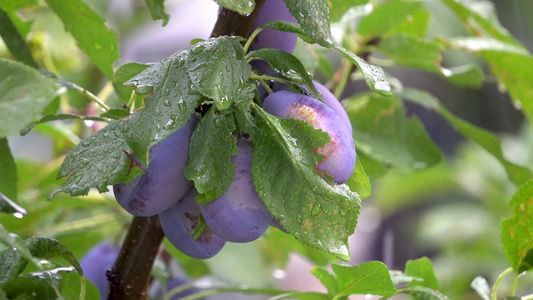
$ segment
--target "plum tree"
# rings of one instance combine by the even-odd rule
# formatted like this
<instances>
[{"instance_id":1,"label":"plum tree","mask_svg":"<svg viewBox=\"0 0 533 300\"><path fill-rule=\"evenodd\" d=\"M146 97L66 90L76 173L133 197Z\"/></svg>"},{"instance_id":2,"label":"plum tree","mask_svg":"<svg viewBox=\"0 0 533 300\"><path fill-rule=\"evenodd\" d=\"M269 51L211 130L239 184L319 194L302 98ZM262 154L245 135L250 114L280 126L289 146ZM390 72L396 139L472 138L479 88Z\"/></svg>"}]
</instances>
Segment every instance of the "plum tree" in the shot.
<instances>
[{"instance_id":1,"label":"plum tree","mask_svg":"<svg viewBox=\"0 0 533 300\"><path fill-rule=\"evenodd\" d=\"M83 270L85 277L93 283L98 289L102 299L106 299L108 287L108 283L106 275L107 270L112 267L119 254L119 247L115 247L110 241L105 241L98 244L88 251L82 259L81 258L80 264Z\"/></svg>"},{"instance_id":2,"label":"plum tree","mask_svg":"<svg viewBox=\"0 0 533 300\"><path fill-rule=\"evenodd\" d=\"M164 140L150 148L149 166L145 170L145 174L138 177L128 184L118 184L113 186L114 194L119 204L127 211L136 216L151 216L156 215L168 209L178 201L191 188L192 184L184 175L184 169L188 161L189 143L191 135L198 122L198 118L194 113L188 123Z\"/></svg>"},{"instance_id":3,"label":"plum tree","mask_svg":"<svg viewBox=\"0 0 533 300\"><path fill-rule=\"evenodd\" d=\"M265 98L263 102L263 108L268 112L275 116L283 118L291 118L303 120L315 128L320 129L328 133L332 140L317 152L325 156L324 160L318 165L317 169L326 172L334 177L334 182L338 184L345 183L354 171L356 156L355 148L351 132L342 119L326 104L318 100L308 96L287 91L278 91Z\"/></svg>"},{"instance_id":4,"label":"plum tree","mask_svg":"<svg viewBox=\"0 0 533 300\"><path fill-rule=\"evenodd\" d=\"M200 209L196 201L197 192L195 188L191 188L187 194L176 204L169 209L159 214L161 225L166 236L171 243L180 251L192 257L203 259L209 258L217 254L225 244L226 241L217 236L208 228L204 229L199 238L195 239L192 236L199 222L200 214Z\"/></svg>"},{"instance_id":5,"label":"plum tree","mask_svg":"<svg viewBox=\"0 0 533 300\"><path fill-rule=\"evenodd\" d=\"M237 141L239 153L232 157L232 163L237 164L236 172L230 185L226 192L219 198L200 207L206 223L217 236L231 242L250 242L260 237L267 229L272 219L271 215L255 190L252 177L251 170L252 158L253 154L251 141L242 138Z\"/></svg>"}]
</instances>

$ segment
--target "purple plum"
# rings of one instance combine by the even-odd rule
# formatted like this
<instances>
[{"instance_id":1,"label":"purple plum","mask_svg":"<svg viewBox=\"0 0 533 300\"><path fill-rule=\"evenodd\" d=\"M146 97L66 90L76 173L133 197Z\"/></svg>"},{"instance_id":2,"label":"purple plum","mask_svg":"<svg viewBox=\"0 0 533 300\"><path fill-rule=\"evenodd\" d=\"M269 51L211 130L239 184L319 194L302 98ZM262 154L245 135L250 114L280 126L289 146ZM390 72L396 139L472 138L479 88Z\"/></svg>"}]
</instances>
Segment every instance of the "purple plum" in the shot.
<instances>
[{"instance_id":1,"label":"purple plum","mask_svg":"<svg viewBox=\"0 0 533 300\"><path fill-rule=\"evenodd\" d=\"M200 209L196 201L197 189L191 188L189 192L176 204L169 209L159 214L161 224L164 232L169 241L179 250L189 256L200 259L204 259L212 257L218 253L225 244L226 241L217 236L207 227L198 239L194 240L192 236L197 225L198 224Z\"/></svg>"},{"instance_id":2,"label":"purple plum","mask_svg":"<svg viewBox=\"0 0 533 300\"><path fill-rule=\"evenodd\" d=\"M145 174L136 178L131 182L127 184L116 184L113 188L115 196L119 204L127 211L133 215L138 216L152 216L160 213L166 210L179 201L191 187L192 183L184 176L184 169L188 161L189 143L191 135L198 122L198 118L194 113L188 123L164 140L153 146L150 150L149 165L145 170Z\"/></svg>"},{"instance_id":3,"label":"purple plum","mask_svg":"<svg viewBox=\"0 0 533 300\"><path fill-rule=\"evenodd\" d=\"M113 265L118 256L120 250L119 247L115 246L109 241L105 241L98 244L88 251L80 261L80 264L86 278L94 284L98 289L102 299L107 299L108 283L106 273Z\"/></svg>"},{"instance_id":4,"label":"purple plum","mask_svg":"<svg viewBox=\"0 0 533 300\"><path fill-rule=\"evenodd\" d=\"M236 142L240 153L232 157L232 163L237 164L237 169L231 184L226 192L219 198L200 207L206 223L213 232L217 236L228 241L241 243L250 242L260 237L267 229L272 219L271 215L255 190L251 172L251 167L253 154L252 149L252 142L245 139L240 139Z\"/></svg>"},{"instance_id":5,"label":"purple plum","mask_svg":"<svg viewBox=\"0 0 533 300\"><path fill-rule=\"evenodd\" d=\"M353 173L355 166L356 156L355 148L351 132L342 119L334 111L334 110L324 103L308 96L287 91L279 91L270 95L263 100L263 109L276 117L300 119L317 129L321 129L330 135L331 141L317 151L326 157L319 164L317 169L325 172L334 177L334 182L338 184L345 183Z\"/></svg>"}]
</instances>

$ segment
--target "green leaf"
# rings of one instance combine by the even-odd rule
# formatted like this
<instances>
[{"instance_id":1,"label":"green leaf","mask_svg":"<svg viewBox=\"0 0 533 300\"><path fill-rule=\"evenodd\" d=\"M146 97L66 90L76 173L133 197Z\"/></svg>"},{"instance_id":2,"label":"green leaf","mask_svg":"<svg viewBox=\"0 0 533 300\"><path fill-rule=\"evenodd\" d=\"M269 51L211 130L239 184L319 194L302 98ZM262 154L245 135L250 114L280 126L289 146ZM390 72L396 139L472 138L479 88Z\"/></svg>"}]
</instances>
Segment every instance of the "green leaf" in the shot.
<instances>
[{"instance_id":1,"label":"green leaf","mask_svg":"<svg viewBox=\"0 0 533 300\"><path fill-rule=\"evenodd\" d=\"M335 43L334 48L342 53L353 63L357 66L364 78L366 83L372 90L382 95L387 96L392 95L390 86L385 74L382 68L374 65L369 64L364 60L341 46Z\"/></svg>"},{"instance_id":2,"label":"green leaf","mask_svg":"<svg viewBox=\"0 0 533 300\"><path fill-rule=\"evenodd\" d=\"M306 34L299 24L293 22L285 21L269 21L260 26L259 28L271 28L279 31L288 32L294 33L298 35L301 39L310 44L313 44L317 42L312 38Z\"/></svg>"},{"instance_id":3,"label":"green leaf","mask_svg":"<svg viewBox=\"0 0 533 300\"><path fill-rule=\"evenodd\" d=\"M436 41L428 41L413 35L402 33L399 34L383 37L380 41L376 49L379 52L387 56L393 60L395 64L411 67L419 68L437 73L441 73L441 62L442 58L441 54L444 50L442 44Z\"/></svg>"},{"instance_id":4,"label":"green leaf","mask_svg":"<svg viewBox=\"0 0 533 300\"><path fill-rule=\"evenodd\" d=\"M27 246L30 251L31 255L37 258L44 259L48 259L56 257L60 257L64 259L72 265L80 275L83 275L83 271L79 263L75 257L70 250L65 247L65 246L55 239L48 237L44 237L39 236L30 238L25 241L25 245Z\"/></svg>"},{"instance_id":5,"label":"green leaf","mask_svg":"<svg viewBox=\"0 0 533 300\"><path fill-rule=\"evenodd\" d=\"M0 226L0 241L5 245L10 247L0 253L0 275L6 274L6 278L12 275L16 277L25 267L30 260L36 267L41 267L40 261L33 257L21 238L14 234L9 233L1 223ZM0 286L4 283L11 279L6 279L6 281L0 277ZM12 274L9 272L15 272Z\"/></svg>"},{"instance_id":6,"label":"green leaf","mask_svg":"<svg viewBox=\"0 0 533 300\"><path fill-rule=\"evenodd\" d=\"M204 194L203 201L197 204L203 205L216 199L222 196L232 182L236 169L236 164L232 164L231 157L237 154L236 138L231 134L236 128L233 116L232 114L216 114L214 107L212 107L203 118L192 135L189 147L189 160L185 170L185 175L189 180L193 180L197 189L200 194Z\"/></svg>"},{"instance_id":7,"label":"green leaf","mask_svg":"<svg viewBox=\"0 0 533 300\"><path fill-rule=\"evenodd\" d=\"M450 299L438 291L436 290L425 287L419 286L415 286L413 287L404 288L398 289L399 294L400 293L407 294L412 296L416 299L425 300L446 300Z\"/></svg>"},{"instance_id":8,"label":"green leaf","mask_svg":"<svg viewBox=\"0 0 533 300\"><path fill-rule=\"evenodd\" d=\"M71 273L76 269L73 267L61 267L55 269L36 272L32 272L27 274L21 275L21 277L45 283L51 286L55 290L59 293L61 287L61 283L64 275Z\"/></svg>"},{"instance_id":9,"label":"green leaf","mask_svg":"<svg viewBox=\"0 0 533 300\"><path fill-rule=\"evenodd\" d=\"M365 172L361 163L360 159L357 159L355 168L353 173L349 179L346 183L350 188L354 192L355 192L359 195L361 199L365 199L370 195L371 191L371 187L370 182Z\"/></svg>"},{"instance_id":10,"label":"green leaf","mask_svg":"<svg viewBox=\"0 0 533 300\"><path fill-rule=\"evenodd\" d=\"M454 84L460 87L465 87L480 88L485 80L485 75L483 71L479 65L470 63L462 66L448 68L443 71L443 76Z\"/></svg>"},{"instance_id":11,"label":"green leaf","mask_svg":"<svg viewBox=\"0 0 533 300\"><path fill-rule=\"evenodd\" d=\"M399 33L403 33L410 34L420 37L425 37L428 30L432 23L432 14L424 7L421 9L417 10L412 13L405 19L401 22L397 24L392 28L387 31L387 35L391 35Z\"/></svg>"},{"instance_id":12,"label":"green leaf","mask_svg":"<svg viewBox=\"0 0 533 300\"><path fill-rule=\"evenodd\" d=\"M67 1L57 0L45 0L48 5L57 15L65 25L65 29L71 33L78 43L79 47L86 53L92 62L96 64L101 71L111 80L113 79L113 64L119 57L118 41L115 33L106 26L106 20L101 16L87 4L81 0L71 0Z\"/></svg>"},{"instance_id":13,"label":"green leaf","mask_svg":"<svg viewBox=\"0 0 533 300\"><path fill-rule=\"evenodd\" d=\"M324 146L331 139L326 133L315 129L303 121L295 119L279 119L267 113L257 105L253 105L252 109L257 121L258 133L251 137L254 142L254 152L252 164L252 174L256 190L268 209L287 231L303 243L324 251L345 260L350 259L347 244L347 237L354 232L360 207L360 200L358 195L350 191L347 185L336 185L326 182L314 168L323 157L313 150Z\"/></svg>"},{"instance_id":14,"label":"green leaf","mask_svg":"<svg viewBox=\"0 0 533 300\"><path fill-rule=\"evenodd\" d=\"M415 117L406 119L404 107L399 99L392 97L384 97L376 94L366 93L343 101L353 127L353 135L356 148L359 153L363 153L369 157L400 169L409 170L417 170L429 168L439 163L442 159L442 155L430 138L419 119Z\"/></svg>"},{"instance_id":15,"label":"green leaf","mask_svg":"<svg viewBox=\"0 0 533 300\"><path fill-rule=\"evenodd\" d=\"M224 7L237 12L243 15L248 15L252 13L255 8L255 1L245 0L214 0L217 4Z\"/></svg>"},{"instance_id":16,"label":"green leaf","mask_svg":"<svg viewBox=\"0 0 533 300\"><path fill-rule=\"evenodd\" d=\"M332 265L333 270L338 280L338 289L337 296L346 296L354 294L365 294L380 295L388 297L398 294L392 281L387 268L382 262L376 261L371 261L355 266L347 266L335 264Z\"/></svg>"},{"instance_id":17,"label":"green leaf","mask_svg":"<svg viewBox=\"0 0 533 300\"><path fill-rule=\"evenodd\" d=\"M329 8L326 0L284 0L290 12L297 20L305 34L310 37L316 42L322 46L329 48L331 48L334 42L331 36Z\"/></svg>"},{"instance_id":18,"label":"green leaf","mask_svg":"<svg viewBox=\"0 0 533 300\"><path fill-rule=\"evenodd\" d=\"M405 99L422 105L428 109L439 112L443 116L460 132L467 137L478 144L499 160L506 170L510 179L514 181L516 185L519 185L531 178L533 176L531 170L525 167L517 165L509 161L504 157L499 139L492 133L465 121L455 116L451 113L432 95L424 91L413 89L406 89L396 94Z\"/></svg>"},{"instance_id":19,"label":"green leaf","mask_svg":"<svg viewBox=\"0 0 533 300\"><path fill-rule=\"evenodd\" d=\"M151 65L147 64L137 63L128 63L123 65L121 65L115 72L113 80L118 83L123 83L131 79L151 66Z\"/></svg>"},{"instance_id":20,"label":"green leaf","mask_svg":"<svg viewBox=\"0 0 533 300\"><path fill-rule=\"evenodd\" d=\"M18 12L22 9L27 7L39 5L37 0L19 0L15 1L9 0L0 0L0 6L9 16L17 28L17 29L24 38L30 31L34 21L26 21L20 17Z\"/></svg>"},{"instance_id":21,"label":"green leaf","mask_svg":"<svg viewBox=\"0 0 533 300\"><path fill-rule=\"evenodd\" d=\"M410 276L401 271L395 270L389 270L389 273L391 277L392 282L396 285L407 283L410 283L414 281L423 281L423 279Z\"/></svg>"},{"instance_id":22,"label":"green leaf","mask_svg":"<svg viewBox=\"0 0 533 300\"><path fill-rule=\"evenodd\" d=\"M509 204L513 211L512 217L502 220L501 231L501 239L504 252L506 257L517 274L533 269L533 179L530 180L521 185L512 197Z\"/></svg>"},{"instance_id":23,"label":"green leaf","mask_svg":"<svg viewBox=\"0 0 533 300\"><path fill-rule=\"evenodd\" d=\"M331 22L336 22L340 21L343 16L350 8L361 5L368 4L369 0L354 0L350 1L342 0L329 0L328 2L330 9L330 14Z\"/></svg>"},{"instance_id":24,"label":"green leaf","mask_svg":"<svg viewBox=\"0 0 533 300\"><path fill-rule=\"evenodd\" d=\"M144 100L146 107L130 116L126 124L127 130L125 134L128 144L143 164L147 166L149 148L161 141L175 132L188 122L195 110L200 104L203 98L190 89L191 83L187 76L186 60L188 51L181 51L163 60L159 63L153 65L124 84L129 84L137 86L153 86L155 93Z\"/></svg>"},{"instance_id":25,"label":"green leaf","mask_svg":"<svg viewBox=\"0 0 533 300\"><path fill-rule=\"evenodd\" d=\"M325 268L319 267L315 267L311 269L311 273L320 280L320 281L326 288L329 296L337 295L339 290L339 284L338 280L336 276L328 272Z\"/></svg>"},{"instance_id":26,"label":"green leaf","mask_svg":"<svg viewBox=\"0 0 533 300\"><path fill-rule=\"evenodd\" d=\"M6 138L0 138L0 191L6 198L17 199L17 168L7 140ZM0 211L5 213L4 208L1 197L0 198Z\"/></svg>"},{"instance_id":27,"label":"green leaf","mask_svg":"<svg viewBox=\"0 0 533 300\"><path fill-rule=\"evenodd\" d=\"M66 181L49 195L47 199L52 199L57 193L62 192L69 193L73 196L86 195L90 188L96 188L101 192L107 192L109 184L124 183L131 181L142 172L139 168L130 168L131 160L127 154L132 153L132 149L127 144L124 130L127 134L127 128L119 121L114 121L104 128L85 139L79 144L67 155L58 172L57 178L67 177Z\"/></svg>"},{"instance_id":28,"label":"green leaf","mask_svg":"<svg viewBox=\"0 0 533 300\"><path fill-rule=\"evenodd\" d=\"M37 69L38 65L34 59L31 53L30 49L23 36L18 30L13 22L7 12L0 8L0 35L4 41L5 44L15 59L26 64L31 67Z\"/></svg>"},{"instance_id":29,"label":"green leaf","mask_svg":"<svg viewBox=\"0 0 533 300\"><path fill-rule=\"evenodd\" d=\"M60 286L60 292L64 299L80 299L81 289L81 278L77 272L65 272L62 274L62 278ZM98 288L92 283L86 280L86 289L85 300L100 300L101 298Z\"/></svg>"},{"instance_id":30,"label":"green leaf","mask_svg":"<svg viewBox=\"0 0 533 300\"><path fill-rule=\"evenodd\" d=\"M35 70L22 64L6 60L0 59L0 96L0 121L0 137L16 134L33 119L37 117L49 104L57 95L64 91L64 89L57 87L53 81L43 77Z\"/></svg>"},{"instance_id":31,"label":"green leaf","mask_svg":"<svg viewBox=\"0 0 533 300\"><path fill-rule=\"evenodd\" d=\"M192 89L215 101L215 106L220 110L230 107L234 101L238 98L242 90L246 88L248 78L251 73L251 68L244 58L244 51L240 43L242 39L228 36L224 36L217 38L212 38L206 41L195 44L190 51L187 57L185 64L190 81L190 85Z\"/></svg>"},{"instance_id":32,"label":"green leaf","mask_svg":"<svg viewBox=\"0 0 533 300\"><path fill-rule=\"evenodd\" d=\"M500 25L497 19L494 4L488 1L481 1L485 7L490 7L492 11L481 13L483 12L475 10L475 3L479 4L480 0L469 4L465 1L453 0L443 0L444 3L456 14L465 25L465 28L471 32L473 36L479 36L484 37L491 36L501 41L518 45L518 43L505 28Z\"/></svg>"},{"instance_id":33,"label":"green leaf","mask_svg":"<svg viewBox=\"0 0 533 300\"><path fill-rule=\"evenodd\" d=\"M379 6L370 14L362 19L359 24L357 30L364 42L372 38L379 36L394 28L398 25L406 21L410 16L423 8L422 2L414 1L392 1Z\"/></svg>"},{"instance_id":34,"label":"green leaf","mask_svg":"<svg viewBox=\"0 0 533 300\"><path fill-rule=\"evenodd\" d=\"M433 289L438 290L440 289L440 285L436 276L434 272L432 262L426 257L415 260L407 260L405 268L405 274L414 277L423 279L423 281L412 281L408 283L408 287L421 286Z\"/></svg>"},{"instance_id":35,"label":"green leaf","mask_svg":"<svg viewBox=\"0 0 533 300\"><path fill-rule=\"evenodd\" d=\"M170 16L165 12L164 1L166 0L145 0L148 7L150 11L152 19L155 20L162 20L163 22L163 27L167 25Z\"/></svg>"},{"instance_id":36,"label":"green leaf","mask_svg":"<svg viewBox=\"0 0 533 300\"><path fill-rule=\"evenodd\" d=\"M126 117L130 115L130 113L127 109L117 108L111 108L105 112L101 114L100 113L100 118L114 119L115 120L121 119Z\"/></svg>"},{"instance_id":37,"label":"green leaf","mask_svg":"<svg viewBox=\"0 0 533 300\"><path fill-rule=\"evenodd\" d=\"M282 75L292 70L298 74L302 79L306 86L310 90L312 98L323 100L323 96L321 94L316 88L311 77L305 68L299 60L295 56L284 51L278 49L268 48L264 48L256 51L251 52L247 55L251 60L258 59L262 59L268 62L272 69Z\"/></svg>"},{"instance_id":38,"label":"green leaf","mask_svg":"<svg viewBox=\"0 0 533 300\"><path fill-rule=\"evenodd\" d=\"M0 253L0 288L7 283L14 280L17 276L23 272L28 262L20 253L12 249L6 249Z\"/></svg>"},{"instance_id":39,"label":"green leaf","mask_svg":"<svg viewBox=\"0 0 533 300\"><path fill-rule=\"evenodd\" d=\"M96 121L109 122L109 119L100 117L86 116L82 116L70 114L60 114L58 115L46 115L39 120L32 123L28 125L23 129L21 130L20 134L23 136L30 132L36 125L52 121L61 120L84 120Z\"/></svg>"}]
</instances>

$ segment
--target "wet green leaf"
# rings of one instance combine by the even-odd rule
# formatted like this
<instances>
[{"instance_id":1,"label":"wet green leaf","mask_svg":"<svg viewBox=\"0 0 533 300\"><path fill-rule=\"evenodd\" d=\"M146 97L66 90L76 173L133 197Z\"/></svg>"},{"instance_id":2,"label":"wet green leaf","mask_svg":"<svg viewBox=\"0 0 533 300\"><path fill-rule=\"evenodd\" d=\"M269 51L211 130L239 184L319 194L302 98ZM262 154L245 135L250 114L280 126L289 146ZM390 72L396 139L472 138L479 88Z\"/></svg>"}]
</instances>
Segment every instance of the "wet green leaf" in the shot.
<instances>
[{"instance_id":1,"label":"wet green leaf","mask_svg":"<svg viewBox=\"0 0 533 300\"><path fill-rule=\"evenodd\" d=\"M255 8L255 1L251 0L213 0L219 5L234 11L236 11L243 15L248 15L252 13L252 12Z\"/></svg>"},{"instance_id":2,"label":"wet green leaf","mask_svg":"<svg viewBox=\"0 0 533 300\"><path fill-rule=\"evenodd\" d=\"M407 260L405 268L405 274L411 276L422 279L424 281L412 281L408 283L408 287L421 286L429 288L436 290L440 290L440 285L438 280L434 272L432 262L426 257L415 260Z\"/></svg>"},{"instance_id":3,"label":"wet green leaf","mask_svg":"<svg viewBox=\"0 0 533 300\"><path fill-rule=\"evenodd\" d=\"M324 47L331 48L333 44L333 41L331 36L330 21L329 8L326 0L284 0L290 12L298 21L303 31L310 37L319 44Z\"/></svg>"},{"instance_id":4,"label":"wet green leaf","mask_svg":"<svg viewBox=\"0 0 533 300\"><path fill-rule=\"evenodd\" d=\"M358 194L362 200L366 198L371 194L371 187L370 182L364 170L360 159L357 159L355 169L353 173L349 179L346 183L350 188L350 189Z\"/></svg>"}]
</instances>

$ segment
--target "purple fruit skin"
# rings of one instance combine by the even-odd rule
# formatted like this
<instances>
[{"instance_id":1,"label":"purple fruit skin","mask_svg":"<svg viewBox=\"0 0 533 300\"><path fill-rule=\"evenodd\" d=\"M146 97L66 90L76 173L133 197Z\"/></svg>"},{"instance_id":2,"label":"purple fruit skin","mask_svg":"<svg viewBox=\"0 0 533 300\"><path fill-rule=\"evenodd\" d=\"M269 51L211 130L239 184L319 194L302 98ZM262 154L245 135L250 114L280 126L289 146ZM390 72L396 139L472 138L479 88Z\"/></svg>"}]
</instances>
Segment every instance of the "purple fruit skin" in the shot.
<instances>
[{"instance_id":1,"label":"purple fruit skin","mask_svg":"<svg viewBox=\"0 0 533 300\"><path fill-rule=\"evenodd\" d=\"M280 91L272 94L263 100L263 109L273 115L282 118L293 118L303 120L315 128L320 129L328 133L332 140L318 151L321 154L325 155L324 160L318 165L317 169L328 173L334 177L334 182L338 184L345 183L353 173L355 167L356 153L351 132L340 117L326 104L316 99L304 95L286 91Z\"/></svg>"},{"instance_id":2,"label":"purple fruit skin","mask_svg":"<svg viewBox=\"0 0 533 300\"><path fill-rule=\"evenodd\" d=\"M220 198L201 206L202 214L207 225L210 227L214 234L228 241L243 243L250 242L260 237L267 229L272 219L271 215L257 193L254 186L251 171L251 167L253 154L252 149L252 142L245 139L240 139L236 142L240 153L232 157L232 163L237 163L237 168L233 180L228 189Z\"/></svg>"},{"instance_id":3,"label":"purple fruit skin","mask_svg":"<svg viewBox=\"0 0 533 300\"><path fill-rule=\"evenodd\" d=\"M196 198L197 192L195 188L191 188L189 192L176 204L159 215L161 224L164 232L169 241L180 251L189 256L200 259L206 259L214 256L222 249L226 241L216 236L208 227L198 239L193 240L192 235L197 224L200 210L195 198Z\"/></svg>"},{"instance_id":4,"label":"purple fruit skin","mask_svg":"<svg viewBox=\"0 0 533 300\"><path fill-rule=\"evenodd\" d=\"M110 241L105 241L98 244L88 251L80 261L80 264L86 278L92 282L98 289L102 299L107 299L108 283L106 274L107 270L113 266L115 261L118 256L120 250L118 247L114 247Z\"/></svg>"},{"instance_id":5,"label":"purple fruit skin","mask_svg":"<svg viewBox=\"0 0 533 300\"><path fill-rule=\"evenodd\" d=\"M178 201L192 187L192 182L187 179L184 174L184 169L188 160L189 143L191 135L198 122L198 118L194 113L187 124L161 142L155 145L150 149L149 166L145 170L145 174L138 177L128 184L118 184L113 187L115 196L119 204L127 211L133 215L143 217L156 215L168 209Z\"/></svg>"},{"instance_id":6,"label":"purple fruit skin","mask_svg":"<svg viewBox=\"0 0 533 300\"><path fill-rule=\"evenodd\" d=\"M315 81L313 81L313 82L315 86L320 92L322 94L325 101L332 110L339 116L346 125L350 132L351 135L353 130L351 123L347 114L345 110L339 100L332 94L330 90L325 87L321 84Z\"/></svg>"},{"instance_id":7,"label":"purple fruit skin","mask_svg":"<svg viewBox=\"0 0 533 300\"><path fill-rule=\"evenodd\" d=\"M293 33L279 31L271 28L266 28L261 31L251 43L249 50L256 50L264 48L274 48L282 50L289 53L293 53L297 40L297 35ZM290 13L283 0L267 0L262 6L256 18L252 27L252 32L265 23L269 21L287 21L297 23L297 21ZM260 60L253 60L251 63L253 69L257 70L259 73L266 74L270 72L270 67L267 62Z\"/></svg>"}]
</instances>

